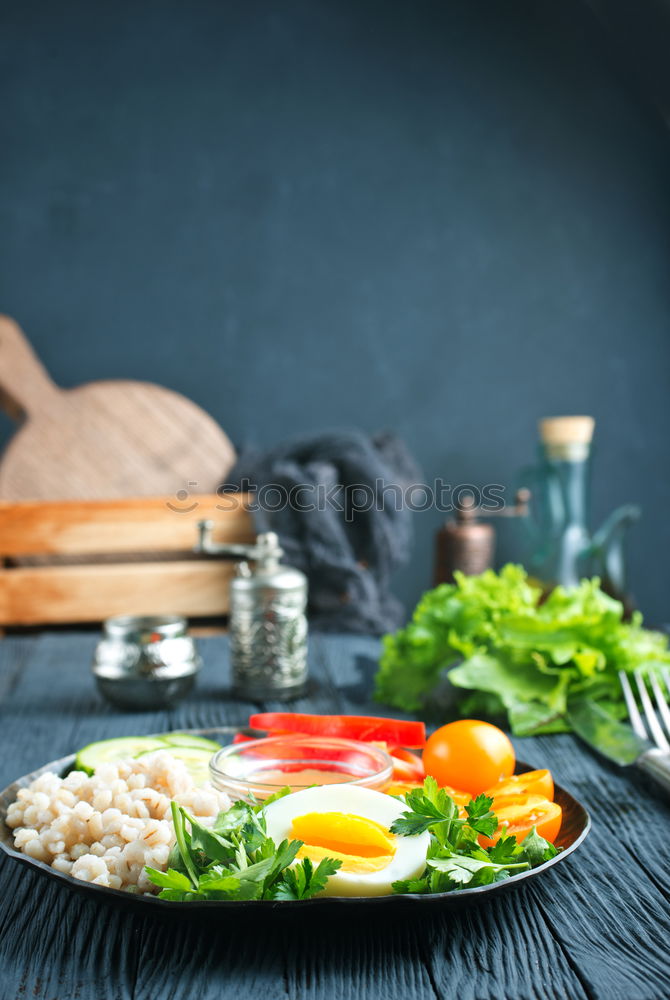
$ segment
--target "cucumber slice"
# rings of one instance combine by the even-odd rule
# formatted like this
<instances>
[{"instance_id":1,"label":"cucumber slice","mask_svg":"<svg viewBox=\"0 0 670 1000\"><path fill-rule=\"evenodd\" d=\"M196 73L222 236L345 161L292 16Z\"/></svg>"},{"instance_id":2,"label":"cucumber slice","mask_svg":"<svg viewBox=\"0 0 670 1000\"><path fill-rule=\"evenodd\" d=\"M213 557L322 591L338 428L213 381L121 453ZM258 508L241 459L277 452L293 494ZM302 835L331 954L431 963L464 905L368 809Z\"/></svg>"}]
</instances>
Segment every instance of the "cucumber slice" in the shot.
<instances>
[{"instance_id":1,"label":"cucumber slice","mask_svg":"<svg viewBox=\"0 0 670 1000\"><path fill-rule=\"evenodd\" d=\"M161 739L171 746L179 746L205 749L211 752L221 749L221 744L215 741L186 732L171 732L169 733L161 734Z\"/></svg>"},{"instance_id":2,"label":"cucumber slice","mask_svg":"<svg viewBox=\"0 0 670 1000\"><path fill-rule=\"evenodd\" d=\"M168 746L162 745L161 749L166 750L175 758L184 762L196 785L201 785L210 779L209 763L213 755L213 750L208 748L185 746ZM154 747L136 754L138 758L154 751Z\"/></svg>"},{"instance_id":3,"label":"cucumber slice","mask_svg":"<svg viewBox=\"0 0 670 1000\"><path fill-rule=\"evenodd\" d=\"M154 751L160 749L167 749L166 744L160 738L141 736L128 736L100 741L89 744L80 750L77 754L74 765L75 769L82 770L92 774L99 765L103 763L120 759L136 757L141 753Z\"/></svg>"}]
</instances>

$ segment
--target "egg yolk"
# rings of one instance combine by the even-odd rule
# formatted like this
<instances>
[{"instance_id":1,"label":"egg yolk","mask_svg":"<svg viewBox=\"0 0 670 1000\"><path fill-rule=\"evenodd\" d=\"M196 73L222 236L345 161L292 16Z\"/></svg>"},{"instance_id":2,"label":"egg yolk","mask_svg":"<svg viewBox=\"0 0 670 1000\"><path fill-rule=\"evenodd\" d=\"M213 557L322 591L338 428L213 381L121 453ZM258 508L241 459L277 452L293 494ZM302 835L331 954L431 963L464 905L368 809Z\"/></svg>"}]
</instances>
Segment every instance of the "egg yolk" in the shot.
<instances>
[{"instance_id":1,"label":"egg yolk","mask_svg":"<svg viewBox=\"0 0 670 1000\"><path fill-rule=\"evenodd\" d=\"M327 812L307 814L293 818L291 834L293 838L303 841L303 846L298 853L298 857L306 857L318 863L324 856L342 860L341 870L351 872L372 872L381 870L389 864L395 853L394 838L387 829L370 819L350 814Z\"/></svg>"}]
</instances>

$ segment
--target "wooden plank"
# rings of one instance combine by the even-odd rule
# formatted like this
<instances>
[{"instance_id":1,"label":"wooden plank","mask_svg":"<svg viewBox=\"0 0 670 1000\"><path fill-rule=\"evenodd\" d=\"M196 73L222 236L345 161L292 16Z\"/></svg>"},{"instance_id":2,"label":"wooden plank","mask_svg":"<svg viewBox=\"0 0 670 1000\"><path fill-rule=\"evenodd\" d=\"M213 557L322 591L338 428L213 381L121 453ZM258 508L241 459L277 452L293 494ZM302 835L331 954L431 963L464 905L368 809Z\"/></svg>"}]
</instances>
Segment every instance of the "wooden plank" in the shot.
<instances>
[{"instance_id":1,"label":"wooden plank","mask_svg":"<svg viewBox=\"0 0 670 1000\"><path fill-rule=\"evenodd\" d=\"M197 521L208 518L215 522L214 538L221 541L244 542L253 540L254 534L252 519L246 507L250 497L244 494L232 494L221 497L215 494L200 495L192 495L184 500L174 497L137 498L105 501L33 501L16 503L0 502L0 555L7 557L38 555L82 555L191 550L196 542Z\"/></svg>"},{"instance_id":2,"label":"wooden plank","mask_svg":"<svg viewBox=\"0 0 670 1000\"><path fill-rule=\"evenodd\" d=\"M188 616L215 616L227 613L229 584L235 570L233 563L220 560L193 560L180 561L48 567L31 567L0 570L0 625L26 625L99 621L109 616L120 614L182 614Z\"/></svg>"},{"instance_id":3,"label":"wooden plank","mask_svg":"<svg viewBox=\"0 0 670 1000\"><path fill-rule=\"evenodd\" d=\"M520 757L552 768L559 782L571 788L593 812L593 832L576 855L525 888L454 912L437 909L364 913L346 907L340 916L279 914L271 908L250 920L185 912L162 920L130 904L128 909L74 893L0 856L0 963L3 997L93 1000L233 1000L260 995L272 1000L437 1000L441 998L515 1000L654 1000L668 995L670 922L666 873L670 864L670 841L661 835L670 821L670 806L653 788L598 760L568 734L517 741ZM270 703L252 705L229 697L229 642L224 636L199 641L203 667L192 695L168 711L127 713L111 709L98 696L87 668L98 636L88 633L61 632L26 638L9 637L0 647L0 727L8 752L0 757L0 785L95 739L201 725L245 724L251 709L269 709ZM311 650L312 692L296 705L323 711L369 711L370 685L380 644L367 637L328 637L313 636Z\"/></svg>"}]
</instances>

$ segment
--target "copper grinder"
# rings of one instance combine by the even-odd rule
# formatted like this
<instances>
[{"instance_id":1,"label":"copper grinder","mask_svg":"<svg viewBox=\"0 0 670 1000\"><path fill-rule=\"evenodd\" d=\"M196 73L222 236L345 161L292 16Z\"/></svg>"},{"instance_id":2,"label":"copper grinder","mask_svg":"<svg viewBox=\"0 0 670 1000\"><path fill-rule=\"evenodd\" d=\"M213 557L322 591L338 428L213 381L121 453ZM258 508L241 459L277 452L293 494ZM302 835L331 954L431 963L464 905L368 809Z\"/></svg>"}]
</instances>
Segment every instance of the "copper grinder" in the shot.
<instances>
[{"instance_id":1,"label":"copper grinder","mask_svg":"<svg viewBox=\"0 0 670 1000\"><path fill-rule=\"evenodd\" d=\"M516 491L514 507L505 507L496 511L483 511L477 504L474 496L470 505L460 504L455 509L455 518L444 523L436 534L435 543L435 556L434 585L454 581L454 573L457 569L467 575L476 575L493 566L495 550L495 531L493 525L484 522L481 518L504 517L520 517L527 516L530 497L530 490L523 488Z\"/></svg>"}]
</instances>

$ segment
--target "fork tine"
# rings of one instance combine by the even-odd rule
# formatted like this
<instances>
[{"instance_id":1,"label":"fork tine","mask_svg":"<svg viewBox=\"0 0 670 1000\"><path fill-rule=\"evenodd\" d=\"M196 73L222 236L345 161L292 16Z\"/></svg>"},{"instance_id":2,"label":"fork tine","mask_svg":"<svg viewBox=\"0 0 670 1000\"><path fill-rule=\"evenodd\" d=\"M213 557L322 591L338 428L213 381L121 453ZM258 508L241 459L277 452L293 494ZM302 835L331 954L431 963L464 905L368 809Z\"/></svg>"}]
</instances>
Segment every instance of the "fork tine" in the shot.
<instances>
[{"instance_id":1,"label":"fork tine","mask_svg":"<svg viewBox=\"0 0 670 1000\"><path fill-rule=\"evenodd\" d=\"M644 740L648 740L648 735L637 705L627 674L623 671L619 671L619 677L628 710L630 722L633 729L637 736Z\"/></svg>"},{"instance_id":2,"label":"fork tine","mask_svg":"<svg viewBox=\"0 0 670 1000\"><path fill-rule=\"evenodd\" d=\"M641 670L637 668L634 672L638 690L642 703L648 727L649 727L653 740L660 749L670 751L670 744L667 740L659 723L649 696L645 682Z\"/></svg>"},{"instance_id":3,"label":"fork tine","mask_svg":"<svg viewBox=\"0 0 670 1000\"><path fill-rule=\"evenodd\" d=\"M667 701L661 689L656 676L652 671L648 675L659 712L664 724L666 733L670 736L670 709Z\"/></svg>"}]
</instances>

